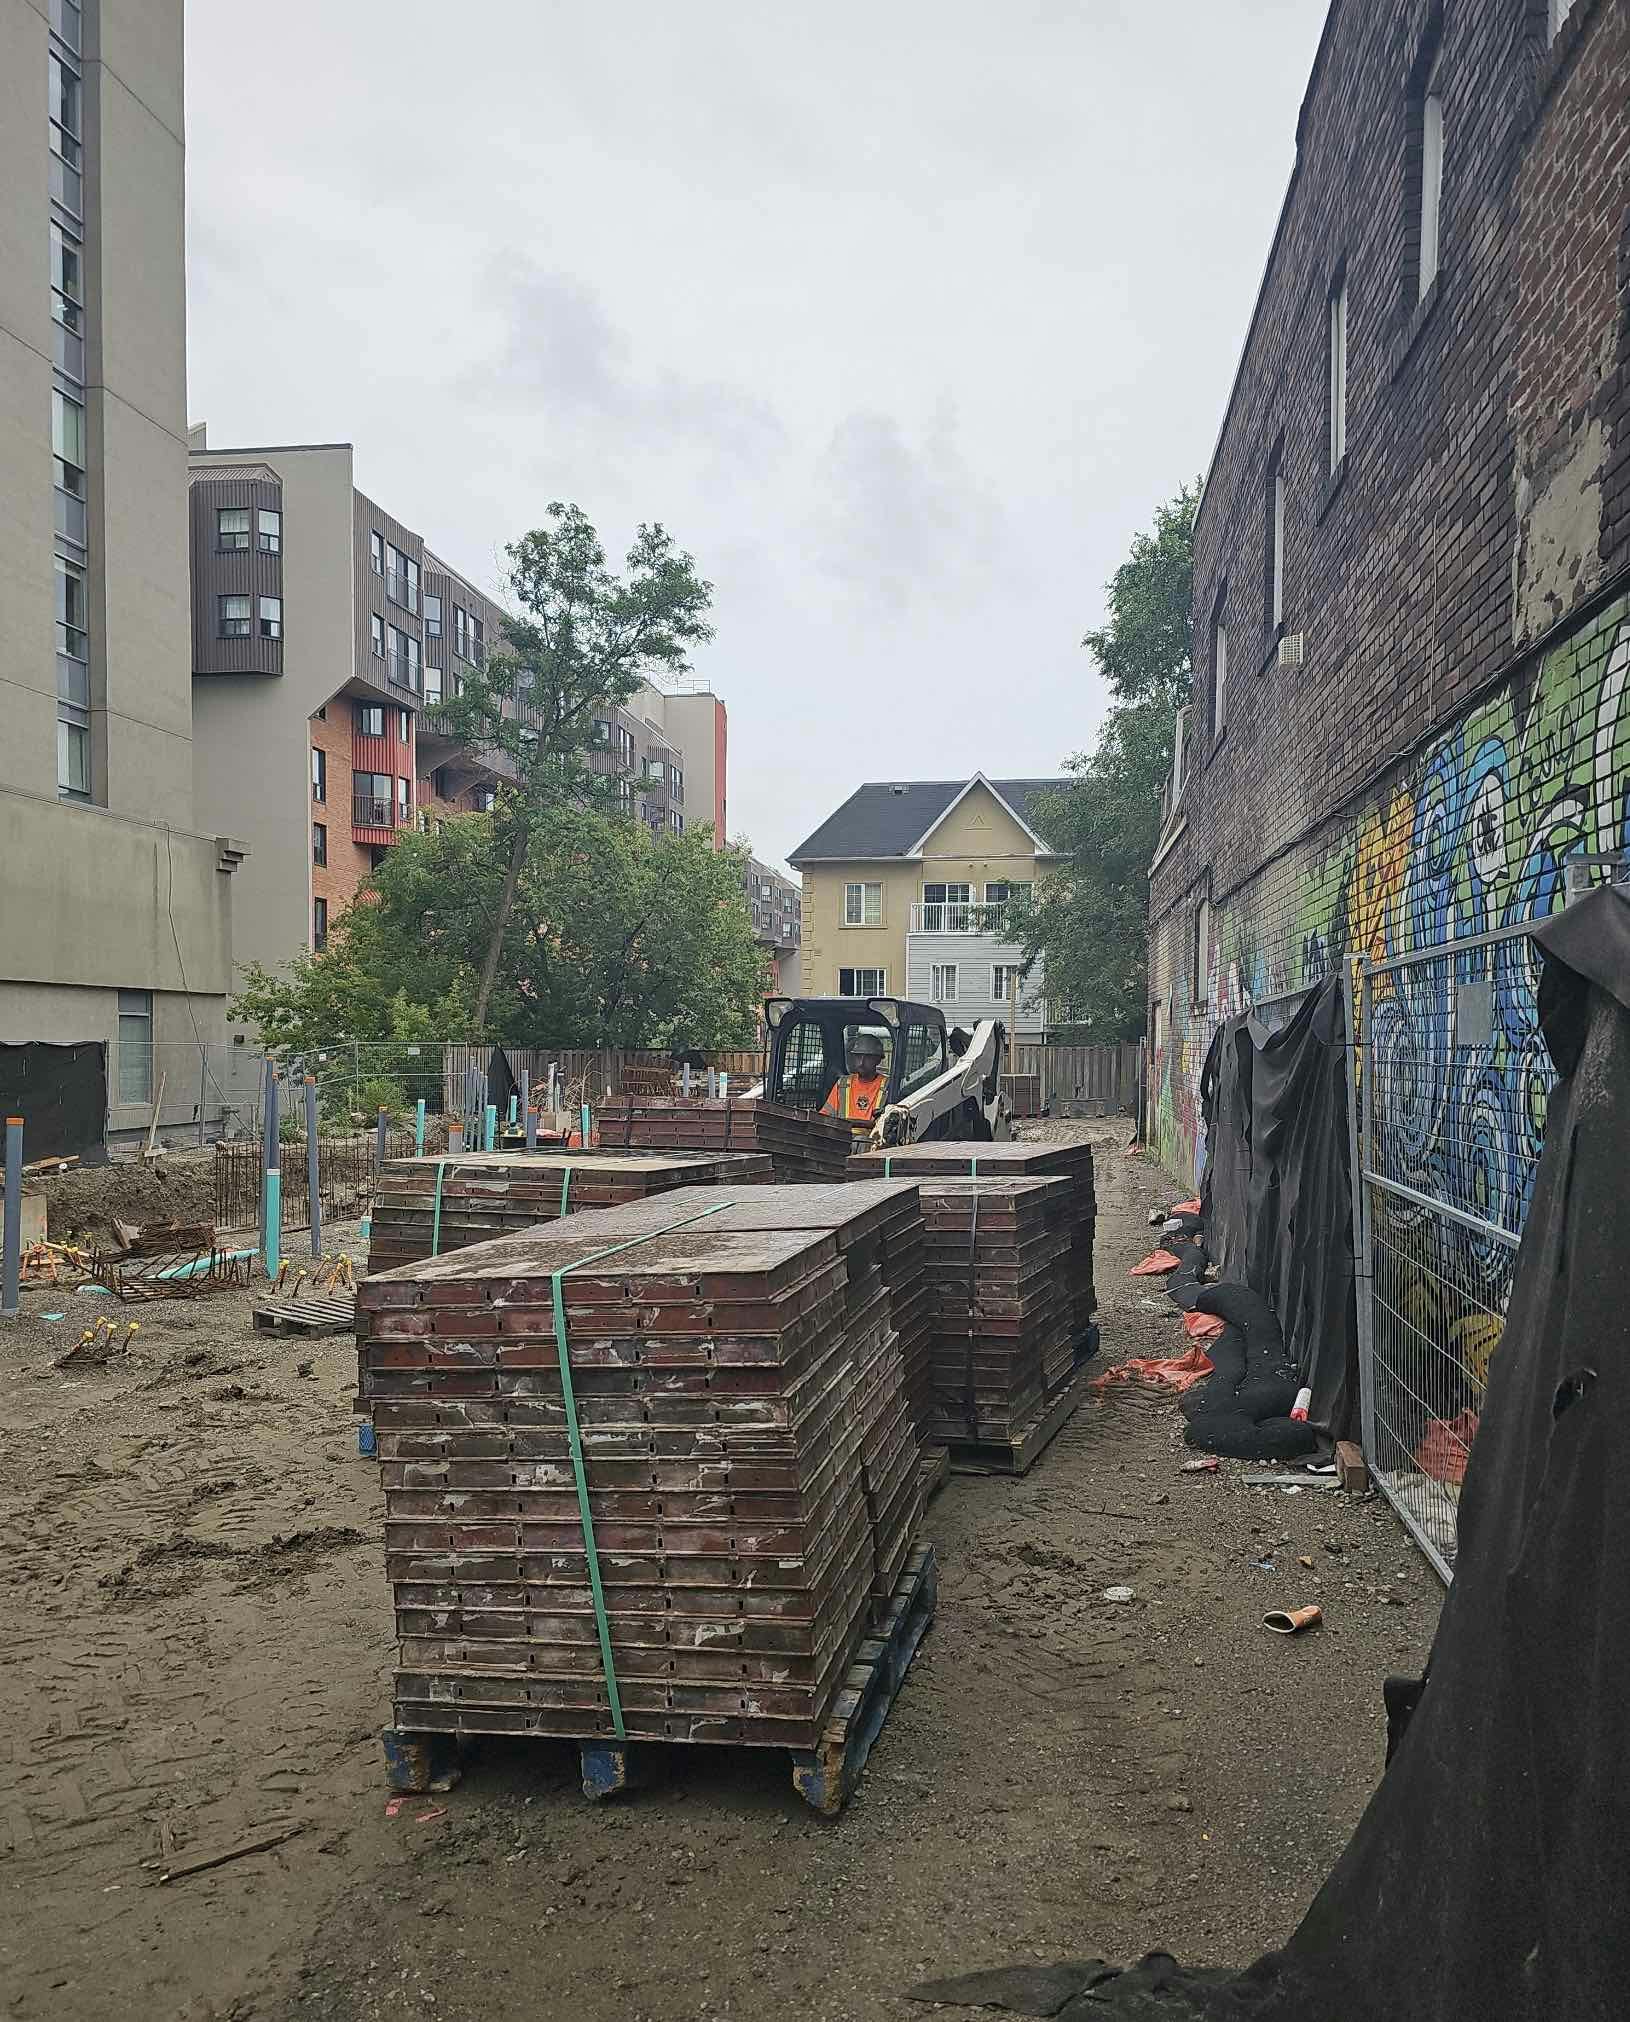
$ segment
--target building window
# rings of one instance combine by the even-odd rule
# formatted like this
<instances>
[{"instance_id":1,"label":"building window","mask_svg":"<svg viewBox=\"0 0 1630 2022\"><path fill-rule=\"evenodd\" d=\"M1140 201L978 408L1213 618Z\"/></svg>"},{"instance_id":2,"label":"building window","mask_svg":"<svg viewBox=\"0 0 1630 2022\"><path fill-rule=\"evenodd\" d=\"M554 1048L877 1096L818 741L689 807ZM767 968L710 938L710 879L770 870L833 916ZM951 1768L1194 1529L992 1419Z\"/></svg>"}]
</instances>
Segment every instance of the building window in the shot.
<instances>
[{"instance_id":1,"label":"building window","mask_svg":"<svg viewBox=\"0 0 1630 2022\"><path fill-rule=\"evenodd\" d=\"M882 921L882 883L852 882L845 885L844 922L845 926L879 926Z\"/></svg>"},{"instance_id":2,"label":"building window","mask_svg":"<svg viewBox=\"0 0 1630 2022\"><path fill-rule=\"evenodd\" d=\"M311 754L311 766L312 798L314 803L322 804L326 802L326 754L321 748L313 747Z\"/></svg>"},{"instance_id":3,"label":"building window","mask_svg":"<svg viewBox=\"0 0 1630 2022\"><path fill-rule=\"evenodd\" d=\"M1342 272L1329 296L1329 441L1330 471L1335 473L1346 454L1347 346L1348 302L1346 274Z\"/></svg>"},{"instance_id":4,"label":"building window","mask_svg":"<svg viewBox=\"0 0 1630 2022\"><path fill-rule=\"evenodd\" d=\"M1218 599L1212 622L1212 734L1214 743L1222 734L1226 720L1226 692L1228 673L1228 641L1225 592Z\"/></svg>"},{"instance_id":5,"label":"building window","mask_svg":"<svg viewBox=\"0 0 1630 2022\"><path fill-rule=\"evenodd\" d=\"M1439 59L1435 59L1427 79L1420 115L1419 261L1417 297L1424 299L1439 271L1444 157L1444 131Z\"/></svg>"},{"instance_id":6,"label":"building window","mask_svg":"<svg viewBox=\"0 0 1630 2022\"><path fill-rule=\"evenodd\" d=\"M384 543L380 534L375 531L370 533L370 563L373 574L382 575L384 571Z\"/></svg>"},{"instance_id":7,"label":"building window","mask_svg":"<svg viewBox=\"0 0 1630 2022\"><path fill-rule=\"evenodd\" d=\"M468 647L469 639L467 615L463 607L455 603L454 608L454 651L459 658L468 658Z\"/></svg>"},{"instance_id":8,"label":"building window","mask_svg":"<svg viewBox=\"0 0 1630 2022\"><path fill-rule=\"evenodd\" d=\"M382 659L385 657L385 627L383 618L375 612L371 617L371 625L372 647L374 655Z\"/></svg>"},{"instance_id":9,"label":"building window","mask_svg":"<svg viewBox=\"0 0 1630 2022\"><path fill-rule=\"evenodd\" d=\"M887 978L885 969L876 967L839 968L838 995L846 997L871 997L887 995Z\"/></svg>"},{"instance_id":10,"label":"building window","mask_svg":"<svg viewBox=\"0 0 1630 2022\"><path fill-rule=\"evenodd\" d=\"M83 298L81 249L78 242L54 218L49 226L52 257L52 311L54 322L54 361L58 368L76 381L84 379Z\"/></svg>"},{"instance_id":11,"label":"building window","mask_svg":"<svg viewBox=\"0 0 1630 2022\"><path fill-rule=\"evenodd\" d=\"M1211 940L1211 907L1209 899L1202 899L1196 910L1194 922L1194 940L1192 974L1192 1001L1198 1007L1204 1007L1208 1001Z\"/></svg>"},{"instance_id":12,"label":"building window","mask_svg":"<svg viewBox=\"0 0 1630 2022\"><path fill-rule=\"evenodd\" d=\"M82 548L86 543L87 528L86 489L86 427L84 405L58 389L52 389L52 434L57 494L56 532Z\"/></svg>"},{"instance_id":13,"label":"building window","mask_svg":"<svg viewBox=\"0 0 1630 2022\"><path fill-rule=\"evenodd\" d=\"M936 963L931 966L930 1001L941 1004L958 1002L958 965L954 963Z\"/></svg>"},{"instance_id":14,"label":"building window","mask_svg":"<svg viewBox=\"0 0 1630 2022\"><path fill-rule=\"evenodd\" d=\"M252 632L252 599L246 595L231 594L219 596L219 637L224 638L249 638Z\"/></svg>"},{"instance_id":15,"label":"building window","mask_svg":"<svg viewBox=\"0 0 1630 2022\"><path fill-rule=\"evenodd\" d=\"M353 826L388 830L392 824L392 775L358 771L353 774Z\"/></svg>"},{"instance_id":16,"label":"building window","mask_svg":"<svg viewBox=\"0 0 1630 2022\"><path fill-rule=\"evenodd\" d=\"M118 1027L117 1078L118 1100L121 1105L150 1104L153 1098L153 1012L151 991L119 990L118 995Z\"/></svg>"},{"instance_id":17,"label":"building window","mask_svg":"<svg viewBox=\"0 0 1630 2022\"><path fill-rule=\"evenodd\" d=\"M77 53L81 47L82 9L75 0L51 0L50 11L50 24L53 31L65 45Z\"/></svg>"},{"instance_id":18,"label":"building window","mask_svg":"<svg viewBox=\"0 0 1630 2022\"><path fill-rule=\"evenodd\" d=\"M429 782L433 796L444 800L449 798L449 775L446 767L436 767L431 773Z\"/></svg>"},{"instance_id":19,"label":"building window","mask_svg":"<svg viewBox=\"0 0 1630 2022\"><path fill-rule=\"evenodd\" d=\"M1283 447L1282 439L1271 454L1267 471L1265 544L1266 564L1265 600L1266 606L1266 625L1271 637L1277 637L1284 623L1286 485L1282 467Z\"/></svg>"},{"instance_id":20,"label":"building window","mask_svg":"<svg viewBox=\"0 0 1630 2022\"><path fill-rule=\"evenodd\" d=\"M407 745L411 742L412 730L412 713L405 709L399 708L397 712L397 717L399 740L403 745Z\"/></svg>"},{"instance_id":21,"label":"building window","mask_svg":"<svg viewBox=\"0 0 1630 2022\"><path fill-rule=\"evenodd\" d=\"M281 639L283 630L282 611L282 601L280 597L260 596L259 601L259 631L262 639Z\"/></svg>"},{"instance_id":22,"label":"building window","mask_svg":"<svg viewBox=\"0 0 1630 2022\"><path fill-rule=\"evenodd\" d=\"M384 721L385 713L383 705L366 705L358 704L357 709L357 728L360 735L379 737L384 736Z\"/></svg>"},{"instance_id":23,"label":"building window","mask_svg":"<svg viewBox=\"0 0 1630 2022\"><path fill-rule=\"evenodd\" d=\"M1017 964L993 964L991 968L991 996L993 1001L999 1004L1007 1004L1011 992L1016 992L1020 972Z\"/></svg>"},{"instance_id":24,"label":"building window","mask_svg":"<svg viewBox=\"0 0 1630 2022\"><path fill-rule=\"evenodd\" d=\"M58 713L58 789L60 798L88 802L91 798L90 733L88 722L78 720L78 714L59 702Z\"/></svg>"},{"instance_id":25,"label":"building window","mask_svg":"<svg viewBox=\"0 0 1630 2022\"><path fill-rule=\"evenodd\" d=\"M484 622L472 613L470 617L470 658L473 664L480 668L484 663Z\"/></svg>"},{"instance_id":26,"label":"building window","mask_svg":"<svg viewBox=\"0 0 1630 2022\"><path fill-rule=\"evenodd\" d=\"M247 507L217 508L217 552L247 551L250 545L250 512Z\"/></svg>"},{"instance_id":27,"label":"building window","mask_svg":"<svg viewBox=\"0 0 1630 2022\"><path fill-rule=\"evenodd\" d=\"M328 936L328 901L322 897L315 897L313 901L313 950L317 953L323 952L326 948Z\"/></svg>"},{"instance_id":28,"label":"building window","mask_svg":"<svg viewBox=\"0 0 1630 2022\"><path fill-rule=\"evenodd\" d=\"M78 73L52 50L48 56L50 143L50 196L76 217L82 214L81 83Z\"/></svg>"},{"instance_id":29,"label":"building window","mask_svg":"<svg viewBox=\"0 0 1630 2022\"><path fill-rule=\"evenodd\" d=\"M482 786L475 788L472 793L472 804L476 811L491 812L495 806L496 796L495 788Z\"/></svg>"},{"instance_id":30,"label":"building window","mask_svg":"<svg viewBox=\"0 0 1630 2022\"><path fill-rule=\"evenodd\" d=\"M440 595L428 593L424 596L423 610L425 634L428 638L440 638L442 634L442 600Z\"/></svg>"},{"instance_id":31,"label":"building window","mask_svg":"<svg viewBox=\"0 0 1630 2022\"><path fill-rule=\"evenodd\" d=\"M410 782L407 778L398 776L397 781L397 817L398 825L404 826L408 824L411 810L411 791Z\"/></svg>"},{"instance_id":32,"label":"building window","mask_svg":"<svg viewBox=\"0 0 1630 2022\"><path fill-rule=\"evenodd\" d=\"M259 509L257 518L259 550L264 553L281 554L281 510Z\"/></svg>"},{"instance_id":33,"label":"building window","mask_svg":"<svg viewBox=\"0 0 1630 2022\"><path fill-rule=\"evenodd\" d=\"M327 854L327 824L315 822L312 825L312 860L314 865L326 867L328 861Z\"/></svg>"},{"instance_id":34,"label":"building window","mask_svg":"<svg viewBox=\"0 0 1630 2022\"><path fill-rule=\"evenodd\" d=\"M385 550L386 598L412 612L417 612L419 599L420 568L418 563L398 550L394 545L387 544Z\"/></svg>"},{"instance_id":35,"label":"building window","mask_svg":"<svg viewBox=\"0 0 1630 2022\"><path fill-rule=\"evenodd\" d=\"M1032 882L997 881L985 883L985 902L987 906L1009 906L1019 910L1028 906L1032 898L1033 886Z\"/></svg>"}]
</instances>

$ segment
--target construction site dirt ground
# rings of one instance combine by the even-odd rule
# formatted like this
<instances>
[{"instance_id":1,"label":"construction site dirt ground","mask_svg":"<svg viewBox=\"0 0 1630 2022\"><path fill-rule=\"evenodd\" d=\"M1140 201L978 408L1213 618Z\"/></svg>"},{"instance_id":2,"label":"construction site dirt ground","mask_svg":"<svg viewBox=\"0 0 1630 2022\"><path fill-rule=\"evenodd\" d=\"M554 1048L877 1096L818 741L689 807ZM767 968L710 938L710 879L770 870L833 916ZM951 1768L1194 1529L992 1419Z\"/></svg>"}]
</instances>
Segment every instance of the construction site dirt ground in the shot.
<instances>
[{"instance_id":1,"label":"construction site dirt ground","mask_svg":"<svg viewBox=\"0 0 1630 2022\"><path fill-rule=\"evenodd\" d=\"M1290 1932L1382 1772L1382 1677L1422 1664L1442 1599L1439 1584L1383 1504L1321 1489L1248 1488L1237 1465L1189 1476L1174 1406L1128 1390L1084 1405L1025 1480L954 1477L925 1520L941 1571L939 1611L844 1816L818 1818L793 1793L784 1756L700 1748L665 1753L648 1788L603 1807L584 1800L565 1744L490 1745L450 1794L391 1802L380 1751L393 1651L375 1467L357 1453L349 1337L308 1342L253 1333L248 1292L125 1310L141 1329L104 1371L55 1367L104 1298L29 1290L22 1321L1 1327L0 2015L33 2018L335 2018L411 2015L672 2022L705 2016L844 2022L922 2015L902 1991L921 1978L1014 1959L1172 1951L1196 1961L1243 1962ZM1089 1133L1098 1149L1098 1279L1106 1361L1182 1347L1158 1290L1126 1273L1150 1245L1147 1211L1174 1191L1113 1122L1028 1128ZM1312 1599L1326 1626L1292 1641L1265 1632L1263 1611ZM163 1868L286 1832L276 1847L162 1884Z\"/></svg>"}]
</instances>

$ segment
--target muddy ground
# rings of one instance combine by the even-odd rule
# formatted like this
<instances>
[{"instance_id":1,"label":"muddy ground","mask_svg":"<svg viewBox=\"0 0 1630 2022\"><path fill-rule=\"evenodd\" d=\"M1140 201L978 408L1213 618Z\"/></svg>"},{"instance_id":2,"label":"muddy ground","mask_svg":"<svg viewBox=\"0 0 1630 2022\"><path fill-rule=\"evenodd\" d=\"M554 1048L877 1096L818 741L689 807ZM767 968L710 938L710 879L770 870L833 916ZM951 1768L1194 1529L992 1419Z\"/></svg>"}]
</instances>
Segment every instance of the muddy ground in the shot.
<instances>
[{"instance_id":1,"label":"muddy ground","mask_svg":"<svg viewBox=\"0 0 1630 2022\"><path fill-rule=\"evenodd\" d=\"M1243 1961L1286 1935L1353 1825L1382 1767L1381 1677L1423 1660L1441 1599L1437 1582L1383 1506L1309 1486L1297 1495L1242 1485L1239 1467L1188 1477L1172 1405L1128 1392L1083 1407L1025 1481L955 1478L928 1513L941 1568L941 1608L846 1815L826 1822L801 1805L781 1758L747 1751L673 1750L645 1792L599 1809L577 1794L574 1754L553 1744L490 1747L451 1794L390 1805L378 1751L392 1655L374 1467L355 1450L353 1353L345 1336L310 1344L255 1335L246 1293L135 1311L141 1330L104 1373L53 1367L100 1299L28 1292L24 1321L0 1332L0 1531L7 1543L0 1593L0 2014L33 2019L460 2017L673 2022L720 2016L868 2022L923 2014L901 1995L916 1978L1019 1957L1132 1956L1157 1943L1199 1961ZM1121 1147L1125 1126L1093 1124L1100 1153L1098 1274L1107 1358L1179 1347L1177 1326L1126 1269L1149 1247L1146 1212L1171 1186ZM1319 1600L1326 1628L1291 1643L1260 1627L1267 1607ZM275 1848L161 1885L165 1867L287 1831Z\"/></svg>"}]
</instances>

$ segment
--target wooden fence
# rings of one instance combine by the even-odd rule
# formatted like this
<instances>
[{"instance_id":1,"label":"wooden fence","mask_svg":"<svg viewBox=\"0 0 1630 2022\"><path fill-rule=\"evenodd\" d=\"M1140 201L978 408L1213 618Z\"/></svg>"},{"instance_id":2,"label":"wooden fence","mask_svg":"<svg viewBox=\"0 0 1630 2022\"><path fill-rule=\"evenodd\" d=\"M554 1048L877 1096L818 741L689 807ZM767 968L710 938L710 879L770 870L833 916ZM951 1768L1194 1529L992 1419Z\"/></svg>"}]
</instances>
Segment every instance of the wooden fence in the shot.
<instances>
[{"instance_id":1,"label":"wooden fence","mask_svg":"<svg viewBox=\"0 0 1630 2022\"><path fill-rule=\"evenodd\" d=\"M1048 1045L1020 1040L1014 1044L1008 1085L1016 1116L1031 1116L1045 1112L1055 1116L1137 1113L1141 1050L1136 1043L1071 1046Z\"/></svg>"}]
</instances>

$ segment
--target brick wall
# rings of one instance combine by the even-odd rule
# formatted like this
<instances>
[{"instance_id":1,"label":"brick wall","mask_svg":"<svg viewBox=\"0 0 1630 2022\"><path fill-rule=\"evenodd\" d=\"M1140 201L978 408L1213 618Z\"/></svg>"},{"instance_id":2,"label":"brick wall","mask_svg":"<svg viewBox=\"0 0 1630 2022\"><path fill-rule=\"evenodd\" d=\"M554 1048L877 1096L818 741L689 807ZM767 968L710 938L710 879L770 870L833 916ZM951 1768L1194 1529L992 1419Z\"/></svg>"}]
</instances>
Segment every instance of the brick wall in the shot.
<instances>
[{"instance_id":1,"label":"brick wall","mask_svg":"<svg viewBox=\"0 0 1630 2022\"><path fill-rule=\"evenodd\" d=\"M1630 623L1618 590L1630 549L1630 0L1579 0L1553 49L1542 4L1358 5L1337 0L1301 112L1297 168L1196 528L1197 671L1187 778L1151 875L1152 1132L1165 1160L1186 1179L1198 1169L1197 1072L1218 1019L1317 982L1353 948L1378 956L1550 909L1562 855L1630 846ZM1434 62L1443 105L1442 255L1436 284L1419 297L1417 212L1423 88ZM1348 306L1347 455L1330 471L1329 295L1344 272ZM1284 667L1268 611L1269 477L1277 457L1287 480L1283 629L1304 662ZM1221 604L1230 646L1221 733L1213 739L1213 616ZM1212 931L1196 974L1195 921L1207 897Z\"/></svg>"}]
</instances>

